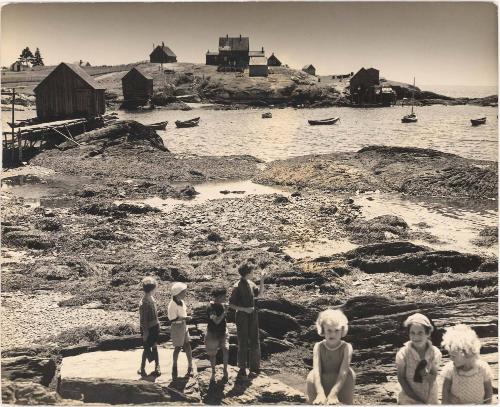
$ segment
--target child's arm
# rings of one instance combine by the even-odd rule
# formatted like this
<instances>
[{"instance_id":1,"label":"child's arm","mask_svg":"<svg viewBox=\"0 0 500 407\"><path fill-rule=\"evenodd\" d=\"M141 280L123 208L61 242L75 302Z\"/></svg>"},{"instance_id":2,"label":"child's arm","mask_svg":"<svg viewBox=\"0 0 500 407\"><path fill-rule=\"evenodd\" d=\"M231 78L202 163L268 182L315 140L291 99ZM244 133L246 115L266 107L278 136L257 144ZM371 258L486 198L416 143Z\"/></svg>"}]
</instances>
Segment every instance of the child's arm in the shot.
<instances>
[{"instance_id":1,"label":"child's arm","mask_svg":"<svg viewBox=\"0 0 500 407\"><path fill-rule=\"evenodd\" d=\"M339 392L342 388L349 372L353 349L351 344L346 343L346 350L345 348L343 359L340 367L339 372L336 383L332 388L328 396L328 400L335 404L338 404L338 400L337 396Z\"/></svg>"},{"instance_id":2,"label":"child's arm","mask_svg":"<svg viewBox=\"0 0 500 407\"><path fill-rule=\"evenodd\" d=\"M415 392L413 390L406 379L406 366L404 365L398 365L397 376L399 384L401 385L402 389L407 396L413 399L421 404L425 404L425 401L419 398Z\"/></svg>"},{"instance_id":3,"label":"child's arm","mask_svg":"<svg viewBox=\"0 0 500 407\"><path fill-rule=\"evenodd\" d=\"M263 270L261 273L261 276L259 288L259 292L257 296L257 298L264 296L265 290L265 285L264 287L266 273Z\"/></svg>"},{"instance_id":4,"label":"child's arm","mask_svg":"<svg viewBox=\"0 0 500 407\"><path fill-rule=\"evenodd\" d=\"M492 398L493 392L491 379L490 379L484 382L484 389L485 397L483 403L484 404L491 404L492 402Z\"/></svg>"},{"instance_id":5,"label":"child's arm","mask_svg":"<svg viewBox=\"0 0 500 407\"><path fill-rule=\"evenodd\" d=\"M316 343L313 349L313 378L317 396L315 400L313 400L313 404L326 404L326 396L323 387L321 383L321 364L320 360L319 349L320 343Z\"/></svg>"},{"instance_id":6,"label":"child's arm","mask_svg":"<svg viewBox=\"0 0 500 407\"><path fill-rule=\"evenodd\" d=\"M217 325L219 324L225 319L226 313L225 308L224 311L220 314L222 315L217 316L215 312L212 312L210 315L211 320Z\"/></svg>"},{"instance_id":7,"label":"child's arm","mask_svg":"<svg viewBox=\"0 0 500 407\"><path fill-rule=\"evenodd\" d=\"M452 384L450 379L446 378L445 378L443 382L442 391L442 403L443 405L447 404L451 404L451 386Z\"/></svg>"}]
</instances>

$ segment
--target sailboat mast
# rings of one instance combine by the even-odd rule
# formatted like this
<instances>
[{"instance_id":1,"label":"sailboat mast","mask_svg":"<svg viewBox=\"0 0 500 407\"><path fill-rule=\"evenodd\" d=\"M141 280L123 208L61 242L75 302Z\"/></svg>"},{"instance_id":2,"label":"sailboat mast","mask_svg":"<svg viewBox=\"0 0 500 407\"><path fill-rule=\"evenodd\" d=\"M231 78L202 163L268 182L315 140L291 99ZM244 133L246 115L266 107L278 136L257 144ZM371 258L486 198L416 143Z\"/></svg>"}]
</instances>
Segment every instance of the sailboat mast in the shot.
<instances>
[{"instance_id":1,"label":"sailboat mast","mask_svg":"<svg viewBox=\"0 0 500 407\"><path fill-rule=\"evenodd\" d=\"M414 112L414 99L415 83L415 78L414 76L414 81L412 91L412 115Z\"/></svg>"}]
</instances>

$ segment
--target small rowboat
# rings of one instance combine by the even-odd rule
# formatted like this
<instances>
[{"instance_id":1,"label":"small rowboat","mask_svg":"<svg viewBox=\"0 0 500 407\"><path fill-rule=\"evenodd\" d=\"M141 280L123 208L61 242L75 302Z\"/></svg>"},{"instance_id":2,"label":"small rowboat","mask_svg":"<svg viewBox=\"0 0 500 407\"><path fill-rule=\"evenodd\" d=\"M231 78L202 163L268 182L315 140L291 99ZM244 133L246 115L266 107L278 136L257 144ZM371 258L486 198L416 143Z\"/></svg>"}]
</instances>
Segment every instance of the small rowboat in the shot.
<instances>
[{"instance_id":1,"label":"small rowboat","mask_svg":"<svg viewBox=\"0 0 500 407\"><path fill-rule=\"evenodd\" d=\"M471 119L471 124L474 126L476 126L487 123L486 122L486 117L481 117L483 118L475 119Z\"/></svg>"},{"instance_id":2,"label":"small rowboat","mask_svg":"<svg viewBox=\"0 0 500 407\"><path fill-rule=\"evenodd\" d=\"M332 118L320 120L308 120L308 123L311 125L332 125L337 123L340 119L339 117L335 118Z\"/></svg>"},{"instance_id":3,"label":"small rowboat","mask_svg":"<svg viewBox=\"0 0 500 407\"><path fill-rule=\"evenodd\" d=\"M176 126L179 128L185 128L198 126L200 118L201 117L199 117L185 121L178 121L180 120L175 121Z\"/></svg>"},{"instance_id":4,"label":"small rowboat","mask_svg":"<svg viewBox=\"0 0 500 407\"><path fill-rule=\"evenodd\" d=\"M272 118L272 113L270 112L265 112L267 113L263 113L262 116L263 119L268 118Z\"/></svg>"},{"instance_id":5,"label":"small rowboat","mask_svg":"<svg viewBox=\"0 0 500 407\"><path fill-rule=\"evenodd\" d=\"M165 130L166 127L168 123L168 121L164 121L162 122L155 123L144 125L147 127L154 130Z\"/></svg>"},{"instance_id":6,"label":"small rowboat","mask_svg":"<svg viewBox=\"0 0 500 407\"><path fill-rule=\"evenodd\" d=\"M418 121L416 114L412 113L407 115L406 115L401 119L402 123L414 123Z\"/></svg>"}]
</instances>

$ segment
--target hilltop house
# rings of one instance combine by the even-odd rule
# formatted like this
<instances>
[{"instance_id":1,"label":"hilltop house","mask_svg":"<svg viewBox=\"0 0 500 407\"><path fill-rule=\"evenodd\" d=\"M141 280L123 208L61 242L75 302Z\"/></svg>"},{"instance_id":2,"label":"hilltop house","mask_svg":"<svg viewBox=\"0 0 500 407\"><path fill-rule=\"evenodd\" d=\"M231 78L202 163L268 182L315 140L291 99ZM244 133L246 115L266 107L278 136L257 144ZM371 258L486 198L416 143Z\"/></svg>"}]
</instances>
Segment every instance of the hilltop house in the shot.
<instances>
[{"instance_id":1,"label":"hilltop house","mask_svg":"<svg viewBox=\"0 0 500 407\"><path fill-rule=\"evenodd\" d=\"M104 86L99 84L87 73L81 67L74 65L65 63L61 63L45 78L35 87L37 115L39 119L62 119L78 117L93 117L104 114L105 110Z\"/></svg>"},{"instance_id":2,"label":"hilltop house","mask_svg":"<svg viewBox=\"0 0 500 407\"><path fill-rule=\"evenodd\" d=\"M122 85L124 102L140 104L144 104L153 94L153 78L135 67L134 66L122 79Z\"/></svg>"},{"instance_id":3,"label":"hilltop house","mask_svg":"<svg viewBox=\"0 0 500 407\"><path fill-rule=\"evenodd\" d=\"M268 63L267 58L263 55L259 55L257 56L251 56L249 60L249 77L268 77Z\"/></svg>"},{"instance_id":4,"label":"hilltop house","mask_svg":"<svg viewBox=\"0 0 500 407\"><path fill-rule=\"evenodd\" d=\"M310 64L303 66L302 71L303 71L309 74L314 76L316 75L316 71L315 67L311 64Z\"/></svg>"},{"instance_id":5,"label":"hilltop house","mask_svg":"<svg viewBox=\"0 0 500 407\"><path fill-rule=\"evenodd\" d=\"M212 52L209 50L207 50L206 57L206 65L215 65L215 66L219 65L219 53L218 51Z\"/></svg>"},{"instance_id":6,"label":"hilltop house","mask_svg":"<svg viewBox=\"0 0 500 407\"><path fill-rule=\"evenodd\" d=\"M282 64L280 60L272 53L270 57L268 59L268 66L281 66Z\"/></svg>"},{"instance_id":7,"label":"hilltop house","mask_svg":"<svg viewBox=\"0 0 500 407\"><path fill-rule=\"evenodd\" d=\"M175 54L167 45L166 47L163 41L161 46L159 45L155 47L150 55L150 63L173 63L178 61Z\"/></svg>"},{"instance_id":8,"label":"hilltop house","mask_svg":"<svg viewBox=\"0 0 500 407\"><path fill-rule=\"evenodd\" d=\"M219 65L225 66L229 66L243 69L247 67L249 62L249 37L242 37L240 33L240 37L230 37L227 35L219 38Z\"/></svg>"}]
</instances>

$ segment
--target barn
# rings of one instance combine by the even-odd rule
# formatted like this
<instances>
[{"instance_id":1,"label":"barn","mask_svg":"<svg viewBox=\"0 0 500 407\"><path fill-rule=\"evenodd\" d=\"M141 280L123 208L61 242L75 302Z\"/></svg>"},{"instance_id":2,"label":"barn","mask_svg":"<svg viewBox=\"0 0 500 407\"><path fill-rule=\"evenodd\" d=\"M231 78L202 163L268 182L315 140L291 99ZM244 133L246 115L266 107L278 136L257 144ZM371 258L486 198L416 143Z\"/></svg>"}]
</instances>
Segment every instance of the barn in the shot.
<instances>
[{"instance_id":1,"label":"barn","mask_svg":"<svg viewBox=\"0 0 500 407\"><path fill-rule=\"evenodd\" d=\"M159 45L154 49L150 55L150 63L173 63L178 61L175 54L167 45L166 47L163 41L161 46Z\"/></svg>"},{"instance_id":2,"label":"barn","mask_svg":"<svg viewBox=\"0 0 500 407\"><path fill-rule=\"evenodd\" d=\"M351 97L353 102L359 105L372 104L377 104L377 99L376 88L380 84L379 74L379 70L372 68L365 69L363 66L350 80L350 85L349 85Z\"/></svg>"},{"instance_id":3,"label":"barn","mask_svg":"<svg viewBox=\"0 0 500 407\"><path fill-rule=\"evenodd\" d=\"M316 75L316 71L315 67L311 64L310 64L303 66L302 71L303 71L309 74L314 76Z\"/></svg>"},{"instance_id":4,"label":"barn","mask_svg":"<svg viewBox=\"0 0 500 407\"><path fill-rule=\"evenodd\" d=\"M153 94L153 78L135 67L134 66L122 79L122 83L123 97L125 102L136 102L140 104L145 103Z\"/></svg>"},{"instance_id":5,"label":"barn","mask_svg":"<svg viewBox=\"0 0 500 407\"><path fill-rule=\"evenodd\" d=\"M268 66L281 66L282 64L280 60L272 53L270 57L268 59Z\"/></svg>"},{"instance_id":6,"label":"barn","mask_svg":"<svg viewBox=\"0 0 500 407\"><path fill-rule=\"evenodd\" d=\"M104 95L105 89L102 85L98 84L93 78L80 67L72 64L65 63L61 63L44 79L40 82L34 90L36 100L37 116L41 119L63 119L77 117L93 117L104 114L105 110L105 99Z\"/></svg>"},{"instance_id":7,"label":"barn","mask_svg":"<svg viewBox=\"0 0 500 407\"><path fill-rule=\"evenodd\" d=\"M252 56L249 60L249 76L252 77L267 77L268 75L268 71L267 58L264 56Z\"/></svg>"},{"instance_id":8,"label":"barn","mask_svg":"<svg viewBox=\"0 0 500 407\"><path fill-rule=\"evenodd\" d=\"M208 50L206 54L206 65L215 65L215 66L219 65L219 53L218 51L212 52Z\"/></svg>"}]
</instances>

